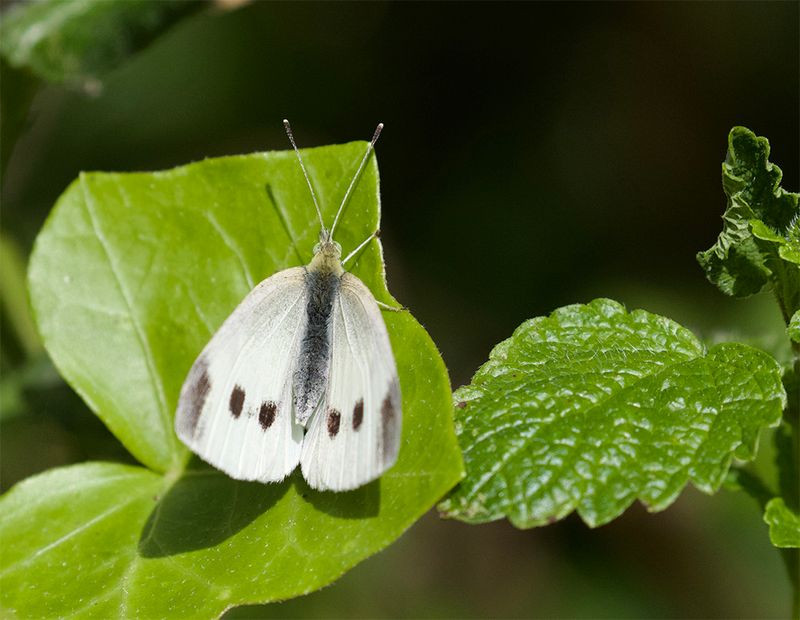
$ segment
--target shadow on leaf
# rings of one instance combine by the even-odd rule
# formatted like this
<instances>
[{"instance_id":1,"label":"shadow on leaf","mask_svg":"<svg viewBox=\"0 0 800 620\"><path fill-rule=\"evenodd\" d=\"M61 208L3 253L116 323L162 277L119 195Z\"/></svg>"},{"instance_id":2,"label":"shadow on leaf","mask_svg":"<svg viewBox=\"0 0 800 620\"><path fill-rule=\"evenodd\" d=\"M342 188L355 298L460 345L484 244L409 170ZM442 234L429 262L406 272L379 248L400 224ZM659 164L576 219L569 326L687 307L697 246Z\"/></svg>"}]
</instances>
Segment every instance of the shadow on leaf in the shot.
<instances>
[{"instance_id":1,"label":"shadow on leaf","mask_svg":"<svg viewBox=\"0 0 800 620\"><path fill-rule=\"evenodd\" d=\"M138 546L140 554L144 557L163 557L218 545L236 534L277 503L292 483L288 480L280 484L238 481L194 458L190 466L158 501L143 527Z\"/></svg>"},{"instance_id":2,"label":"shadow on leaf","mask_svg":"<svg viewBox=\"0 0 800 620\"><path fill-rule=\"evenodd\" d=\"M360 519L374 517L379 514L381 493L381 480L377 479L359 488L347 492L318 491L311 489L297 470L292 478L298 494L318 510L336 518L353 519Z\"/></svg>"}]
</instances>

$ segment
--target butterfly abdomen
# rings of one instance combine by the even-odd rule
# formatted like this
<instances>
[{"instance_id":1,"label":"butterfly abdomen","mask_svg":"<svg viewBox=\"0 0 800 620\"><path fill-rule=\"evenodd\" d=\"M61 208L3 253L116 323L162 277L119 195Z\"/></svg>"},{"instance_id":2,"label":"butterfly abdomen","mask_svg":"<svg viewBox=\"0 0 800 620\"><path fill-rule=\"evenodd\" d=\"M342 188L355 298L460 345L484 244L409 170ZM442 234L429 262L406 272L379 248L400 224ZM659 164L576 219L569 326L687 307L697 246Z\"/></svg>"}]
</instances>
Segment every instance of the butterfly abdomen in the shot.
<instances>
[{"instance_id":1,"label":"butterfly abdomen","mask_svg":"<svg viewBox=\"0 0 800 620\"><path fill-rule=\"evenodd\" d=\"M325 392L329 375L331 344L331 319L333 306L338 298L341 281L337 274L327 271L308 270L305 275L305 285L307 293L306 314L306 327L301 342L297 365L293 379L293 389L296 418L298 423L305 425Z\"/></svg>"}]
</instances>

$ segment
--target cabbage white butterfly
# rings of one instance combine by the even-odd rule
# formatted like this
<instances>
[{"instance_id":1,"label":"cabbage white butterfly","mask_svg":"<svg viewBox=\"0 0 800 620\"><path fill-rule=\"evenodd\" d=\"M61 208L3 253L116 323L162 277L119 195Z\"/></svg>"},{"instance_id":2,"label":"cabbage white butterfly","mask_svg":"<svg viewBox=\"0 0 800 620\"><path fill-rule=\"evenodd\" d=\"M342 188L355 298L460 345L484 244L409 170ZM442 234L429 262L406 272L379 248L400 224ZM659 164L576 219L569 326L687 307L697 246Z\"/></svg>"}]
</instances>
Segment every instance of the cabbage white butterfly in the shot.
<instances>
[{"instance_id":1,"label":"cabbage white butterfly","mask_svg":"<svg viewBox=\"0 0 800 620\"><path fill-rule=\"evenodd\" d=\"M321 228L313 259L305 267L292 267L276 273L259 283L228 317L197 358L182 386L174 425L179 438L197 455L237 480L281 481L299 465L306 480L313 489L340 491L354 489L382 475L397 460L401 431L401 408L399 382L394 357L378 302L360 279L345 270L343 266L378 235L374 233L341 260L341 246L332 239L338 220L384 125L379 124L352 179L329 230L324 225L317 198L287 120L283 123L309 188Z\"/></svg>"}]
</instances>

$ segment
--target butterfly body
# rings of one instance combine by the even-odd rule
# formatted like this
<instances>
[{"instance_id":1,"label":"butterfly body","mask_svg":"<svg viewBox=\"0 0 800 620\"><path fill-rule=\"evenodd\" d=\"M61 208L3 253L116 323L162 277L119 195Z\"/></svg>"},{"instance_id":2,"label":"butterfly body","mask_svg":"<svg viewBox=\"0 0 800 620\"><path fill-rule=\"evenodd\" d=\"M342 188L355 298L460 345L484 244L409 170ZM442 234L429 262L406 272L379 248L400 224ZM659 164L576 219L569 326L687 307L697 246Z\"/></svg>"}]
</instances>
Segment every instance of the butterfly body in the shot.
<instances>
[{"instance_id":1,"label":"butterfly body","mask_svg":"<svg viewBox=\"0 0 800 620\"><path fill-rule=\"evenodd\" d=\"M307 482L314 489L341 491L353 489L377 478L396 461L400 443L401 409L398 375L385 324L375 298L359 278L344 269L339 245L324 228L310 264L280 271L258 284L228 317L197 358L182 387L175 424L177 434L192 451L233 478L269 482L284 480L299 464Z\"/></svg>"},{"instance_id":2,"label":"butterfly body","mask_svg":"<svg viewBox=\"0 0 800 620\"><path fill-rule=\"evenodd\" d=\"M334 304L338 301L341 284L341 279L345 272L340 262L341 250L337 243L328 242L319 244L313 260L306 268L304 278L307 297L306 302L306 323L294 379L294 400L297 422L305 426L321 397L328 379L330 360L332 313Z\"/></svg>"}]
</instances>

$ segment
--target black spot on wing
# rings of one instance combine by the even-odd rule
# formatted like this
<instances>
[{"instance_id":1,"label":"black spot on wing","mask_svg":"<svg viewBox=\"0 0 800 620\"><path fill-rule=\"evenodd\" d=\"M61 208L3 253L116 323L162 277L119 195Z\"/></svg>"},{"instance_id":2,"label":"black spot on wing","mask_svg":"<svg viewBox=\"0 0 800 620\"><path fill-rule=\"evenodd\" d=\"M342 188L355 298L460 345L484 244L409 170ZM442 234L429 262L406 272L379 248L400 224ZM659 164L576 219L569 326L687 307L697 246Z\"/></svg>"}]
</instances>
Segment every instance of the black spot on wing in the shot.
<instances>
[{"instance_id":1,"label":"black spot on wing","mask_svg":"<svg viewBox=\"0 0 800 620\"><path fill-rule=\"evenodd\" d=\"M331 409L328 411L327 424L327 429L328 433L331 438L335 437L338 433L340 428L341 416L340 412L335 409Z\"/></svg>"},{"instance_id":2,"label":"black spot on wing","mask_svg":"<svg viewBox=\"0 0 800 620\"><path fill-rule=\"evenodd\" d=\"M245 393L242 387L236 384L231 393L229 403L229 409L232 416L238 419L241 414L245 398Z\"/></svg>"},{"instance_id":3,"label":"black spot on wing","mask_svg":"<svg viewBox=\"0 0 800 620\"><path fill-rule=\"evenodd\" d=\"M267 401L261 404L258 416L260 425L263 430L267 430L274 422L276 417L278 406L274 401Z\"/></svg>"},{"instance_id":4,"label":"black spot on wing","mask_svg":"<svg viewBox=\"0 0 800 620\"><path fill-rule=\"evenodd\" d=\"M208 372L208 366L204 359L198 359L192 381L185 396L188 400L185 410L184 427L194 437L200 417L211 387L210 378Z\"/></svg>"},{"instance_id":5,"label":"black spot on wing","mask_svg":"<svg viewBox=\"0 0 800 620\"><path fill-rule=\"evenodd\" d=\"M382 431L382 442L384 459L395 453L399 437L397 436L395 423L398 414L392 394L392 388L390 388L381 405Z\"/></svg>"},{"instance_id":6,"label":"black spot on wing","mask_svg":"<svg viewBox=\"0 0 800 620\"><path fill-rule=\"evenodd\" d=\"M355 405L353 411L353 419L352 423L354 431L358 431L363 422L364 406L364 402L361 398Z\"/></svg>"}]
</instances>

